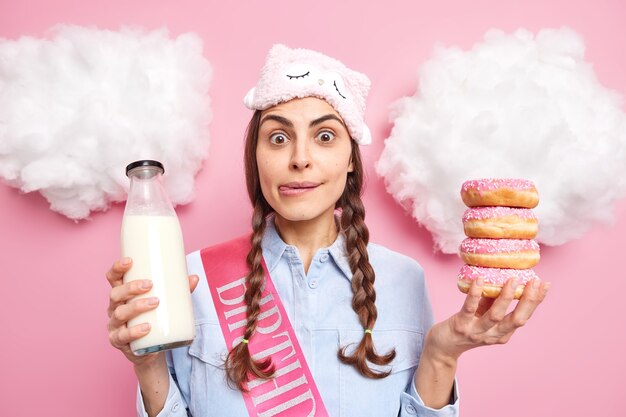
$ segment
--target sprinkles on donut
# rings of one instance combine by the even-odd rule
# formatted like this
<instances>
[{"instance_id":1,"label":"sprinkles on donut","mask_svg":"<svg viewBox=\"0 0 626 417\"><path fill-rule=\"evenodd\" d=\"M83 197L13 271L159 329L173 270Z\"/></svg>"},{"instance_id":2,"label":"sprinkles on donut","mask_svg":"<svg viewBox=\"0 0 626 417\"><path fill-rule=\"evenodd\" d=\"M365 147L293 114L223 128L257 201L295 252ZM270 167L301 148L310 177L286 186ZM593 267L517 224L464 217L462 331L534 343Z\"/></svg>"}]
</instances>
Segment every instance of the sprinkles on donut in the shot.
<instances>
[{"instance_id":1,"label":"sprinkles on donut","mask_svg":"<svg viewBox=\"0 0 626 417\"><path fill-rule=\"evenodd\" d=\"M463 201L468 207L487 206L505 206L510 207L533 208L537 206L539 199L537 189L532 181L523 179L480 179L463 182L461 189L461 197Z\"/></svg>"}]
</instances>

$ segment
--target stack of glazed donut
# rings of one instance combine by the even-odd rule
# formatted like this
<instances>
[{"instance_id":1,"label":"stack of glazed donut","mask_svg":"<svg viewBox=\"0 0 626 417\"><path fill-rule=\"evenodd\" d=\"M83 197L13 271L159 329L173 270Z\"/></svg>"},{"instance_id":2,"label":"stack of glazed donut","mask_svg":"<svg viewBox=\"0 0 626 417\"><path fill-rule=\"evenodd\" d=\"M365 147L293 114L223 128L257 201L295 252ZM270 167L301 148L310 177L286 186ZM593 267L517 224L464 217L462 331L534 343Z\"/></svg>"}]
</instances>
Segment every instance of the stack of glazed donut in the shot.
<instances>
[{"instance_id":1,"label":"stack of glazed donut","mask_svg":"<svg viewBox=\"0 0 626 417\"><path fill-rule=\"evenodd\" d=\"M531 181L520 179L481 179L468 181L462 184L461 194L462 200L469 208L463 215L464 231L467 237L461 244L459 254L465 264L459 274L457 285L462 292L467 293L473 280L482 277L484 281L482 296L494 298L499 295L504 284L511 278L517 278L519 283L514 298L519 299L527 282L538 277L532 269L540 260L539 245L533 240L538 232L538 221L531 209L537 206L539 200L537 190Z\"/></svg>"}]
</instances>

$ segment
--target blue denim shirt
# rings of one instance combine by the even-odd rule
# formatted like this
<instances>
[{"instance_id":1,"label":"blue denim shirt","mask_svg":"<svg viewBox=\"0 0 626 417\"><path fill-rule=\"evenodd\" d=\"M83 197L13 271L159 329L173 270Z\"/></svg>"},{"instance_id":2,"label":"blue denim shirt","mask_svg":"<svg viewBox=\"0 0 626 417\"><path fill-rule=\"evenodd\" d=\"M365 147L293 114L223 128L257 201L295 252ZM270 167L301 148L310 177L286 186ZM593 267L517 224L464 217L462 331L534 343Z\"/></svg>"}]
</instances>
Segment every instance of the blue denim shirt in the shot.
<instances>
[{"instance_id":1,"label":"blue denim shirt","mask_svg":"<svg viewBox=\"0 0 626 417\"><path fill-rule=\"evenodd\" d=\"M274 284L279 294L329 415L333 417L458 416L458 398L455 385L451 404L437 410L426 407L416 391L413 380L422 350L425 334L434 321L426 290L422 268L412 259L375 244L368 245L369 258L376 274L375 286L378 318L373 331L373 339L377 352L383 354L395 347L396 356L389 368L370 365L373 369L392 369L388 377L376 380L363 377L351 366L342 364L337 357L338 348L359 342L364 331L352 307L351 272L345 250L344 238L341 233L331 246L317 251L306 275L297 248L286 244L277 233L273 221L269 221L262 243L263 255ZM165 405L159 416L180 417L190 415L197 417L236 417L248 415L241 393L227 384L223 366L226 348L205 276L199 250L188 255L188 272L200 276L200 282L192 295L196 325L196 337L190 346L166 352L170 376L170 387ZM147 416L139 388L136 410L139 416Z\"/></svg>"}]
</instances>

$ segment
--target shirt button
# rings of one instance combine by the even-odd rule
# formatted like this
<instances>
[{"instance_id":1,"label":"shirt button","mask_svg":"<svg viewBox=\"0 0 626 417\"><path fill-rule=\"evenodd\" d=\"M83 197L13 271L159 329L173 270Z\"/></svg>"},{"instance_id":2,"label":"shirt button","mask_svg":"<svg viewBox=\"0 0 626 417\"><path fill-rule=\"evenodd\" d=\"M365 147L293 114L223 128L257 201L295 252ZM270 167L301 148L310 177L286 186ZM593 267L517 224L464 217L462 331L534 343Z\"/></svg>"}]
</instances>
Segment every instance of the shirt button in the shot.
<instances>
[{"instance_id":1,"label":"shirt button","mask_svg":"<svg viewBox=\"0 0 626 417\"><path fill-rule=\"evenodd\" d=\"M415 415L417 412L414 406L410 404L407 404L405 408L408 414Z\"/></svg>"},{"instance_id":2,"label":"shirt button","mask_svg":"<svg viewBox=\"0 0 626 417\"><path fill-rule=\"evenodd\" d=\"M312 279L309 283L309 287L313 289L317 288L318 286L318 280L314 279Z\"/></svg>"},{"instance_id":3,"label":"shirt button","mask_svg":"<svg viewBox=\"0 0 626 417\"><path fill-rule=\"evenodd\" d=\"M176 412L179 409L180 405L179 403L175 403L172 407L172 412Z\"/></svg>"},{"instance_id":4,"label":"shirt button","mask_svg":"<svg viewBox=\"0 0 626 417\"><path fill-rule=\"evenodd\" d=\"M328 254L324 254L320 257L320 261L322 262L326 262L328 260L329 256Z\"/></svg>"}]
</instances>

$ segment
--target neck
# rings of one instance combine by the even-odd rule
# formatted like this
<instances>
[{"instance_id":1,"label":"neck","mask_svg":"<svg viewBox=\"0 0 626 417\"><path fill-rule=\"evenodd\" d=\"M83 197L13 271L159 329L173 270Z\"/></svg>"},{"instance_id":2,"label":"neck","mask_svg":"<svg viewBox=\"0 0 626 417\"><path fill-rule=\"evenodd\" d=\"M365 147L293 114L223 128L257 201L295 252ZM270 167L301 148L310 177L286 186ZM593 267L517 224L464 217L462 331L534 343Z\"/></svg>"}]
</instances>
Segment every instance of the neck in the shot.
<instances>
[{"instance_id":1,"label":"neck","mask_svg":"<svg viewBox=\"0 0 626 417\"><path fill-rule=\"evenodd\" d=\"M338 233L337 226L335 222L334 209L314 219L299 221L294 221L288 220L282 217L277 213L275 217L275 223L277 231L285 243L297 247L304 264L305 273L307 272L313 257L317 250L321 248L330 246L336 240Z\"/></svg>"}]
</instances>

